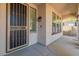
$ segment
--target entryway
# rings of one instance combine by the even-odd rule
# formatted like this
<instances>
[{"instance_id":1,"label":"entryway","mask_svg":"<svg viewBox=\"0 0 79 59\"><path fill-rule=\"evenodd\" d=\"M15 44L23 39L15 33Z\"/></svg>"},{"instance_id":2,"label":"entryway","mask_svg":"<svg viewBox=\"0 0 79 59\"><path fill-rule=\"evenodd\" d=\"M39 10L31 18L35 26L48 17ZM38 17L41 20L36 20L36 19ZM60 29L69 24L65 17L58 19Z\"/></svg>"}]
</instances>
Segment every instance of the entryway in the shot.
<instances>
[{"instance_id":1,"label":"entryway","mask_svg":"<svg viewBox=\"0 0 79 59\"><path fill-rule=\"evenodd\" d=\"M7 36L6 36L7 38L6 42L7 40L6 44L7 43L6 51L9 52L14 50L17 49L24 47L29 46L33 44L37 43L37 19L36 21L37 17L37 10L34 6L34 8L29 4L14 3L10 3L12 4L7 4L7 32L6 30L7 34Z\"/></svg>"}]
</instances>

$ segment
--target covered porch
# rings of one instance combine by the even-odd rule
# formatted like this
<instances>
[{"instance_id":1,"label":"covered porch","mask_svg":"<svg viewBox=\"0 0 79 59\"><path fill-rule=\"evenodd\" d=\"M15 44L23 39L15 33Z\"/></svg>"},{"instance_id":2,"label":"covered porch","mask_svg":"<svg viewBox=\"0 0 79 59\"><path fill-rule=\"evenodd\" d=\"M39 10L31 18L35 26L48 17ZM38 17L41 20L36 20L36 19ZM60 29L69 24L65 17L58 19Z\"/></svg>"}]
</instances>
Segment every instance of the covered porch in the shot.
<instances>
[{"instance_id":1,"label":"covered porch","mask_svg":"<svg viewBox=\"0 0 79 59\"><path fill-rule=\"evenodd\" d=\"M15 56L22 56L20 55L25 56L51 56L64 55L62 56L69 55L79 55L78 45L79 43L79 19L78 21L79 15L78 16L79 12L79 6L76 2L75 4L71 3L49 3L51 4L47 3L23 3L25 4L19 3L14 3L8 4L10 3L3 3L5 4L0 4L0 19L1 17L0 24L0 55Z\"/></svg>"}]
</instances>

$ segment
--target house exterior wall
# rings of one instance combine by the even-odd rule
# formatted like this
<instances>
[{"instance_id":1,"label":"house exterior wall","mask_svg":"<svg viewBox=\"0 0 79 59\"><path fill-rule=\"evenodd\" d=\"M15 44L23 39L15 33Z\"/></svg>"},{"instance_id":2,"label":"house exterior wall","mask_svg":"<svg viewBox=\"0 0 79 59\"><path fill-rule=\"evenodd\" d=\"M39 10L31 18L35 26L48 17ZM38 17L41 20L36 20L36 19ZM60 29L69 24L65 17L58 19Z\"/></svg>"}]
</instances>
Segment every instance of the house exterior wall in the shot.
<instances>
[{"instance_id":1,"label":"house exterior wall","mask_svg":"<svg viewBox=\"0 0 79 59\"><path fill-rule=\"evenodd\" d=\"M46 45L47 45L53 42L62 36L62 32L58 33L54 35L52 35L52 12L56 12L55 11L52 7L51 5L47 4L46 5Z\"/></svg>"},{"instance_id":2,"label":"house exterior wall","mask_svg":"<svg viewBox=\"0 0 79 59\"><path fill-rule=\"evenodd\" d=\"M51 5L47 4L42 4L38 6L38 16L41 16L42 17L42 21L40 22L38 22L38 42L42 44L47 46L48 45L56 40L62 36L62 32L54 35L52 35L52 12L56 12L55 11L52 7ZM42 25L42 27L39 26Z\"/></svg>"}]
</instances>

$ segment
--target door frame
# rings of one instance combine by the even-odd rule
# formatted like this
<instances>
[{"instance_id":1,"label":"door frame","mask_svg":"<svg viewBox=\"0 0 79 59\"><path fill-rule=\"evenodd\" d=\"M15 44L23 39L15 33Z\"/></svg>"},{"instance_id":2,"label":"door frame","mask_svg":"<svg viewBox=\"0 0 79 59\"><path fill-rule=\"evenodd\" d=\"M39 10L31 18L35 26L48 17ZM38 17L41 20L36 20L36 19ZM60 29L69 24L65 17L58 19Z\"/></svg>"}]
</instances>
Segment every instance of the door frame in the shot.
<instances>
[{"instance_id":1,"label":"door frame","mask_svg":"<svg viewBox=\"0 0 79 59\"><path fill-rule=\"evenodd\" d=\"M38 40L38 10L37 6L32 4L28 4L29 6L29 45L35 44L35 42L30 41L33 40L32 38L36 37L36 40ZM30 30L30 8L31 8L35 9L36 13L36 31L35 32L31 31Z\"/></svg>"}]
</instances>

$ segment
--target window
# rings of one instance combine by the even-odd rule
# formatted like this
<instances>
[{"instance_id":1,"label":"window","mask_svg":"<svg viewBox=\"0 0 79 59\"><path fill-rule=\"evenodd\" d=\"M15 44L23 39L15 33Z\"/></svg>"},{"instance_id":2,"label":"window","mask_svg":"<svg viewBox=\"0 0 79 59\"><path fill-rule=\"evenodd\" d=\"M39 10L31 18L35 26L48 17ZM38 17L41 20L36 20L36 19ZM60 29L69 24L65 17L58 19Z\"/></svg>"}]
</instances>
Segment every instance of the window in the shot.
<instances>
[{"instance_id":1,"label":"window","mask_svg":"<svg viewBox=\"0 0 79 59\"><path fill-rule=\"evenodd\" d=\"M61 32L61 21L60 20L62 19L53 12L52 15L52 34L56 34Z\"/></svg>"},{"instance_id":2,"label":"window","mask_svg":"<svg viewBox=\"0 0 79 59\"><path fill-rule=\"evenodd\" d=\"M35 9L31 7L30 8L30 31L32 32L36 32L36 9Z\"/></svg>"}]
</instances>

